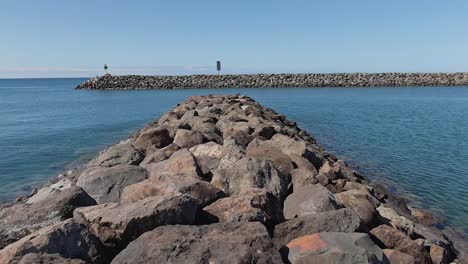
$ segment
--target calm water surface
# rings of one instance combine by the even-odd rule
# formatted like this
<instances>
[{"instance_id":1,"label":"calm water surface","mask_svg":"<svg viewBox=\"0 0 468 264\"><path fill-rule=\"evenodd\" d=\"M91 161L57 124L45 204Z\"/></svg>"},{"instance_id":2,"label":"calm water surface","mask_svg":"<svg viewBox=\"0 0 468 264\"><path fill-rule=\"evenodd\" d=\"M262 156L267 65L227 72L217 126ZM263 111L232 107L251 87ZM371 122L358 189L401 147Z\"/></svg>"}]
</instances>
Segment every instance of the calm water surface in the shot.
<instances>
[{"instance_id":1,"label":"calm water surface","mask_svg":"<svg viewBox=\"0 0 468 264\"><path fill-rule=\"evenodd\" d=\"M31 188L79 161L90 157L106 146L116 142L176 105L190 95L216 93L241 93L251 96L264 105L270 107L296 121L307 130L328 150L346 160L371 179L388 184L395 190L408 196L413 204L430 209L446 223L468 232L468 87L458 88L437 87L425 88L391 88L249 89L142 91L77 91L72 89L85 79L30 79L26 80L0 80L0 201L12 199L18 195L30 192Z\"/></svg>"}]
</instances>

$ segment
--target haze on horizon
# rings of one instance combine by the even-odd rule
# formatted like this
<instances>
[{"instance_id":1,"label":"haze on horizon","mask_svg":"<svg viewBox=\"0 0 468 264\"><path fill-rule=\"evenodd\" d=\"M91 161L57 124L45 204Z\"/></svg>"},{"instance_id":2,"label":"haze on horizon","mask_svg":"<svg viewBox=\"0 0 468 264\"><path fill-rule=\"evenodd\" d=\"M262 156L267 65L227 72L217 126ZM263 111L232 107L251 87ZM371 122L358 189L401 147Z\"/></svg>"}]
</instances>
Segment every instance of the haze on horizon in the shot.
<instances>
[{"instance_id":1,"label":"haze on horizon","mask_svg":"<svg viewBox=\"0 0 468 264\"><path fill-rule=\"evenodd\" d=\"M59 77L88 77L103 73L102 66L107 62L113 74L184 74L215 73L215 60L223 60L223 73L296 72L445 72L468 71L468 2L464 0L440 1L377 1L373 0L339 1L281 1L277 0L263 1L152 1L88 0L74 1L43 0L39 1L3 1L0 7L1 40L0 45L0 78Z\"/></svg>"}]
</instances>

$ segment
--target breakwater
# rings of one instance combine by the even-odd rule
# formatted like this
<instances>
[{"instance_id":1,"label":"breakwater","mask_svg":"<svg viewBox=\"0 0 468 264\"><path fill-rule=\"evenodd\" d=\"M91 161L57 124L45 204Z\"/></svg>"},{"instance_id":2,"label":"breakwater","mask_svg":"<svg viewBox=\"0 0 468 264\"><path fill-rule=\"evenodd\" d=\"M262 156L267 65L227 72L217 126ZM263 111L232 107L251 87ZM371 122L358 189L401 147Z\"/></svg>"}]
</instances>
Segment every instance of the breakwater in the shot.
<instances>
[{"instance_id":1,"label":"breakwater","mask_svg":"<svg viewBox=\"0 0 468 264\"><path fill-rule=\"evenodd\" d=\"M199 88L265 88L280 87L284 88L289 87L387 87L410 86L468 86L468 73L349 73L334 73L332 74L251 74L229 75L185 75L163 76L152 76L132 75L120 76L106 75L89 79L75 88L79 89L176 89Z\"/></svg>"},{"instance_id":2,"label":"breakwater","mask_svg":"<svg viewBox=\"0 0 468 264\"><path fill-rule=\"evenodd\" d=\"M390 263L437 263L446 263L457 257L462 264L464 247L452 242L451 238L433 227L435 223L428 213L408 206L404 200L386 191L382 186L374 185L344 162L326 151L305 131L294 122L270 109L264 107L247 96L203 96L191 97L127 139L103 151L83 168L67 172L28 197L19 198L15 203L0 208L0 263L275 263Z\"/></svg>"}]
</instances>

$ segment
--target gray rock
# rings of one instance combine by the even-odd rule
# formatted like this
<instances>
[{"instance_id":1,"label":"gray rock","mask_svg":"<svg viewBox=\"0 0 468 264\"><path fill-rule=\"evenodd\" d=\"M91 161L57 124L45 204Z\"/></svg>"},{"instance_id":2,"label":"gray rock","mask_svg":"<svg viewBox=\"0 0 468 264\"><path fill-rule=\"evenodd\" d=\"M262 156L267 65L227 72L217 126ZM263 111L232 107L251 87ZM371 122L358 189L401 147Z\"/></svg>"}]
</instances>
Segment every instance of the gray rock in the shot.
<instances>
[{"instance_id":1,"label":"gray rock","mask_svg":"<svg viewBox=\"0 0 468 264\"><path fill-rule=\"evenodd\" d=\"M290 175L292 170L294 169L292 162L289 156L283 153L277 148L261 146L262 147L251 147L247 149L247 154L248 156L262 160L271 161L280 172L285 175Z\"/></svg>"},{"instance_id":2,"label":"gray rock","mask_svg":"<svg viewBox=\"0 0 468 264\"><path fill-rule=\"evenodd\" d=\"M92 234L84 225L79 224L72 219L70 219L52 226L45 227L0 250L0 263L10 264L19 262L26 255L30 253L45 254L57 254L66 259L79 259L93 263L106 263L105 257L99 254L103 251L102 245L97 237Z\"/></svg>"},{"instance_id":3,"label":"gray rock","mask_svg":"<svg viewBox=\"0 0 468 264\"><path fill-rule=\"evenodd\" d=\"M384 249L383 252L384 254L387 258L389 262L389 264L414 264L415 262L414 257L413 257L410 255L394 250L388 249Z\"/></svg>"},{"instance_id":4,"label":"gray rock","mask_svg":"<svg viewBox=\"0 0 468 264\"><path fill-rule=\"evenodd\" d=\"M175 175L180 174L190 176L197 177L201 176L200 170L193 156L188 149L182 149L175 152L169 159L156 163L152 163L146 166L149 173L149 178L155 181L162 175Z\"/></svg>"},{"instance_id":5,"label":"gray rock","mask_svg":"<svg viewBox=\"0 0 468 264\"><path fill-rule=\"evenodd\" d=\"M11 243L16 241L23 237L44 227L58 223L71 217L75 208L85 206L95 205L96 201L87 194L82 188L74 186L64 191L56 191L46 198L36 203L31 204L19 203L13 205L0 208L0 249Z\"/></svg>"},{"instance_id":6,"label":"gray rock","mask_svg":"<svg viewBox=\"0 0 468 264\"><path fill-rule=\"evenodd\" d=\"M283 212L286 219L290 219L303 216L316 214L322 212L328 211L335 210L342 207L331 192L324 187L318 184L313 185L307 185L302 187L296 188L294 192L287 197L284 203L284 208Z\"/></svg>"},{"instance_id":7,"label":"gray rock","mask_svg":"<svg viewBox=\"0 0 468 264\"><path fill-rule=\"evenodd\" d=\"M231 163L229 162L227 166L220 165L213 173L212 184L221 189L228 195L241 194L244 190L248 190L252 188L265 188L278 198L281 200L286 194L288 183L287 177L275 168L271 162L267 161L262 161L251 158L244 158Z\"/></svg>"},{"instance_id":8,"label":"gray rock","mask_svg":"<svg viewBox=\"0 0 468 264\"><path fill-rule=\"evenodd\" d=\"M83 172L79 177L76 184L81 187L100 204L112 202L118 202L124 187L147 179L147 172L145 169L138 166L128 165L118 165L110 168L104 167L91 167Z\"/></svg>"},{"instance_id":9,"label":"gray rock","mask_svg":"<svg viewBox=\"0 0 468 264\"><path fill-rule=\"evenodd\" d=\"M194 224L197 211L199 205L195 199L187 195L180 194L169 197L150 197L136 202L125 204L112 203L76 209L74 212L74 218L80 222L87 224L105 245L117 249L122 249L130 242L142 234L155 228L162 225L187 224Z\"/></svg>"},{"instance_id":10,"label":"gray rock","mask_svg":"<svg viewBox=\"0 0 468 264\"><path fill-rule=\"evenodd\" d=\"M244 222L240 223L234 223L216 224L201 226L165 226L159 227L150 232L143 234L115 257L111 264L170 263L185 263L189 264L208 263L231 263L235 264L260 263L282 263L281 258L277 250L275 250L272 242L268 235L266 228L261 224L257 222Z\"/></svg>"},{"instance_id":11,"label":"gray rock","mask_svg":"<svg viewBox=\"0 0 468 264\"><path fill-rule=\"evenodd\" d=\"M165 160L171 158L172 154L181 149L180 148L180 147L174 143L171 144L161 149L156 149L152 150L152 148L149 149L146 156L139 166L141 166L146 168L149 164L153 163L157 163Z\"/></svg>"},{"instance_id":12,"label":"gray rock","mask_svg":"<svg viewBox=\"0 0 468 264\"><path fill-rule=\"evenodd\" d=\"M337 199L342 203L345 207L350 208L357 212L361 219L363 220L364 224L368 225L372 223L376 214L376 210L377 202L367 191L359 190L351 190L336 194Z\"/></svg>"},{"instance_id":13,"label":"gray rock","mask_svg":"<svg viewBox=\"0 0 468 264\"><path fill-rule=\"evenodd\" d=\"M20 258L18 264L33 264L31 263L38 264L85 264L87 263L83 260L79 259L68 259L64 258L57 254L45 254L29 253Z\"/></svg>"},{"instance_id":14,"label":"gray rock","mask_svg":"<svg viewBox=\"0 0 468 264\"><path fill-rule=\"evenodd\" d=\"M188 130L184 129L178 129L173 142L182 148L190 148L199 144L205 143L204 142L203 134L197 131Z\"/></svg>"},{"instance_id":15,"label":"gray rock","mask_svg":"<svg viewBox=\"0 0 468 264\"><path fill-rule=\"evenodd\" d=\"M90 166L99 166L110 167L118 165L137 165L143 160L144 156L138 151L134 148L130 140L126 140L110 147L104 151L96 158L89 163Z\"/></svg>"},{"instance_id":16,"label":"gray rock","mask_svg":"<svg viewBox=\"0 0 468 264\"><path fill-rule=\"evenodd\" d=\"M240 158L240 155L235 155L237 153L225 147L214 142L209 142L207 143L198 145L191 148L190 147L190 151L193 155L200 169L202 174L206 174L218 167L220 162L223 157L232 155Z\"/></svg>"},{"instance_id":17,"label":"gray rock","mask_svg":"<svg viewBox=\"0 0 468 264\"><path fill-rule=\"evenodd\" d=\"M358 231L361 225L361 221L358 215L352 210L347 208L324 212L292 219L275 226L274 236L277 247L280 248L284 246L292 240L309 234L324 232L337 232L350 233Z\"/></svg>"},{"instance_id":18,"label":"gray rock","mask_svg":"<svg viewBox=\"0 0 468 264\"><path fill-rule=\"evenodd\" d=\"M166 128L150 128L143 130L135 140L132 145L138 150L141 151L146 151L149 147L154 146L157 148L162 148L167 146L172 143L173 140L169 132Z\"/></svg>"}]
</instances>

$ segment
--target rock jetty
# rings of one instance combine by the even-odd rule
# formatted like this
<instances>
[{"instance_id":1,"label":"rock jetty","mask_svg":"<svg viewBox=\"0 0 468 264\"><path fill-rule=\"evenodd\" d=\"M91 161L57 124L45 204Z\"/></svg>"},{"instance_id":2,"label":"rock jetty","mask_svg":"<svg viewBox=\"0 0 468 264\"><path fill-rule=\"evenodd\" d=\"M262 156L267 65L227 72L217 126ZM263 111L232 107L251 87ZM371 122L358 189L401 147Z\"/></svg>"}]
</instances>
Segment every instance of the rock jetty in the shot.
<instances>
[{"instance_id":1,"label":"rock jetty","mask_svg":"<svg viewBox=\"0 0 468 264\"><path fill-rule=\"evenodd\" d=\"M248 97L239 95L211 96L191 97L127 139L105 150L82 168L67 172L27 197L18 198L16 202L0 207L0 263L110 263L114 264L173 263L435 263L467 263L463 241L454 244L448 236L431 226L434 222L426 212L408 207L405 201L388 192L381 186L372 184L344 162L326 151L305 131L292 121Z\"/></svg>"},{"instance_id":2,"label":"rock jetty","mask_svg":"<svg viewBox=\"0 0 468 264\"><path fill-rule=\"evenodd\" d=\"M277 87L281 88L296 87L384 87L407 86L468 86L468 73L357 73L348 74L344 73L338 73L334 74L253 74L231 75L187 75L165 76L144 76L138 75L116 76L108 74L103 76L90 79L76 87L78 89L176 89L199 88L272 88Z\"/></svg>"}]
</instances>

